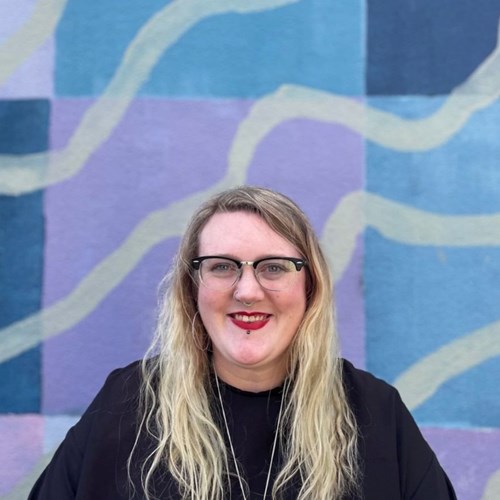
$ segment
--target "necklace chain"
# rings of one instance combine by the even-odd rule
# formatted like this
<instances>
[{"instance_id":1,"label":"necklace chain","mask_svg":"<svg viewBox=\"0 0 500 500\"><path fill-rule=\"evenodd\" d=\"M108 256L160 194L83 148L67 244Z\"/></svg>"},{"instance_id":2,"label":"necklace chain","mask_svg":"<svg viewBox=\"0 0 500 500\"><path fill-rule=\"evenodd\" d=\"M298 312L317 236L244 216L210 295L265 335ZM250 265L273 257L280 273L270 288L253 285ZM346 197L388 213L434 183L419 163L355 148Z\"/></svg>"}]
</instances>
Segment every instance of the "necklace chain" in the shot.
<instances>
[{"instance_id":1,"label":"necklace chain","mask_svg":"<svg viewBox=\"0 0 500 500\"><path fill-rule=\"evenodd\" d=\"M222 399L220 388L219 379L215 372L215 378L218 395L225 426L225 429L227 434L232 456L234 463L238 480L242 494L244 500L247 500L242 478L239 469L229 429L227 418ZM268 470L265 488L263 496L263 500L266 500L271 475L278 438L281 423L282 413L284 402L288 389L288 378L285 381L278 417L275 436L273 443L269 468Z\"/></svg>"}]
</instances>

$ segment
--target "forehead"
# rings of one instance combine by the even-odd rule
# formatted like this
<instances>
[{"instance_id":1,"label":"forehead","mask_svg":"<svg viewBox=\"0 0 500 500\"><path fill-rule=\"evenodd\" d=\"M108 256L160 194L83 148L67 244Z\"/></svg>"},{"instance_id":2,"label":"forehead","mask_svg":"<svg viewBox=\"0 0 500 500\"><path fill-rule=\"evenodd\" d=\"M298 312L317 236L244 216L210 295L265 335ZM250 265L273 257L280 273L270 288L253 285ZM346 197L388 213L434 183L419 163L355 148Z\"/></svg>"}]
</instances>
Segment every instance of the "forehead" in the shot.
<instances>
[{"instance_id":1,"label":"forehead","mask_svg":"<svg viewBox=\"0 0 500 500\"><path fill-rule=\"evenodd\" d=\"M255 259L266 256L276 255L301 257L299 253L292 243L277 233L257 214L246 212L231 212L229 213L217 213L211 217L201 232L199 242L199 254L204 255L225 255L243 259Z\"/></svg>"}]
</instances>

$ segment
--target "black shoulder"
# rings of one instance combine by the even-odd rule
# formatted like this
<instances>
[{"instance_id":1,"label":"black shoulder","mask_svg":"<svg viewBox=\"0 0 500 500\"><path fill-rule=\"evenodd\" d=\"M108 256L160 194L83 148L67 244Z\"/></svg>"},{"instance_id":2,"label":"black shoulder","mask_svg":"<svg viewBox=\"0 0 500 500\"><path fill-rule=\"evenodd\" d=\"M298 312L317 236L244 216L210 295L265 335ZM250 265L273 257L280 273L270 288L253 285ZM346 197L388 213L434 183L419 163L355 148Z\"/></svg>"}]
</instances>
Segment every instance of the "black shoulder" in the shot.
<instances>
[{"instance_id":1,"label":"black shoulder","mask_svg":"<svg viewBox=\"0 0 500 500\"><path fill-rule=\"evenodd\" d=\"M85 413L87 414L99 411L123 412L129 410L137 408L142 380L141 361L135 361L124 367L115 369L108 375L104 384L95 398Z\"/></svg>"},{"instance_id":2,"label":"black shoulder","mask_svg":"<svg viewBox=\"0 0 500 500\"><path fill-rule=\"evenodd\" d=\"M359 411L366 407L381 406L387 408L387 405L391 406L400 401L399 394L395 388L385 381L364 370L358 369L349 361L342 359L343 375L343 382L349 400L355 411Z\"/></svg>"},{"instance_id":3,"label":"black shoulder","mask_svg":"<svg viewBox=\"0 0 500 500\"><path fill-rule=\"evenodd\" d=\"M391 498L436 499L456 499L453 489L447 477L396 389L386 382L363 370L357 369L349 361L343 360L343 381L349 402L358 423L360 456L363 464L363 486L367 499Z\"/></svg>"},{"instance_id":4,"label":"black shoulder","mask_svg":"<svg viewBox=\"0 0 500 500\"><path fill-rule=\"evenodd\" d=\"M125 463L135 442L137 414L141 382L141 364L137 361L125 367L117 369L110 373L101 389L80 419L68 432L64 440L55 453L53 458L32 489L29 499L45 500L77 498L123 498L114 490L110 493L110 485L127 484L126 469ZM119 480L109 480L119 474Z\"/></svg>"}]
</instances>

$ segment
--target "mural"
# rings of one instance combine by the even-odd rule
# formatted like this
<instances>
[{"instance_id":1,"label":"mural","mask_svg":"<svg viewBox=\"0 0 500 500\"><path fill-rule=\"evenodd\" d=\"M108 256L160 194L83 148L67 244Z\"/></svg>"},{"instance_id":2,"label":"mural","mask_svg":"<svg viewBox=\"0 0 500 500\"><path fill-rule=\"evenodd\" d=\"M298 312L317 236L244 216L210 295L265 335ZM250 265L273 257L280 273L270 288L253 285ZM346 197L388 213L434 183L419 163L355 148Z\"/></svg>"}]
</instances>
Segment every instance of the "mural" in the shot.
<instances>
[{"instance_id":1,"label":"mural","mask_svg":"<svg viewBox=\"0 0 500 500\"><path fill-rule=\"evenodd\" d=\"M499 1L493 0L432 1L280 0L144 0L90 2L83 0L3 0L0 4L0 436L0 499L23 499L58 444L112 370L142 356L155 323L158 284L169 265L190 212L211 193L242 182L269 186L290 195L306 210L317 230L334 269L339 324L344 356L397 386L464 500L500 499L500 108Z\"/></svg>"}]
</instances>

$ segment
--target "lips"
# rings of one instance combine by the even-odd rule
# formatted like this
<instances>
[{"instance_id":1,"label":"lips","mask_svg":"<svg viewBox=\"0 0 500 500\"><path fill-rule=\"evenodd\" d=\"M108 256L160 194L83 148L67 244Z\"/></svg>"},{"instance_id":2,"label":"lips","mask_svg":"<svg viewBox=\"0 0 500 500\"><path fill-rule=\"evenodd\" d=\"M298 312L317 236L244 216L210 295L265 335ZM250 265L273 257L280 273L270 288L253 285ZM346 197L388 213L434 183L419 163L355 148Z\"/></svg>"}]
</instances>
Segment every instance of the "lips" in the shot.
<instances>
[{"instance_id":1,"label":"lips","mask_svg":"<svg viewBox=\"0 0 500 500\"><path fill-rule=\"evenodd\" d=\"M237 326L242 329L247 330L257 330L263 328L269 321L272 315L259 312L247 313L249 312L237 312L228 315L232 322Z\"/></svg>"}]
</instances>

